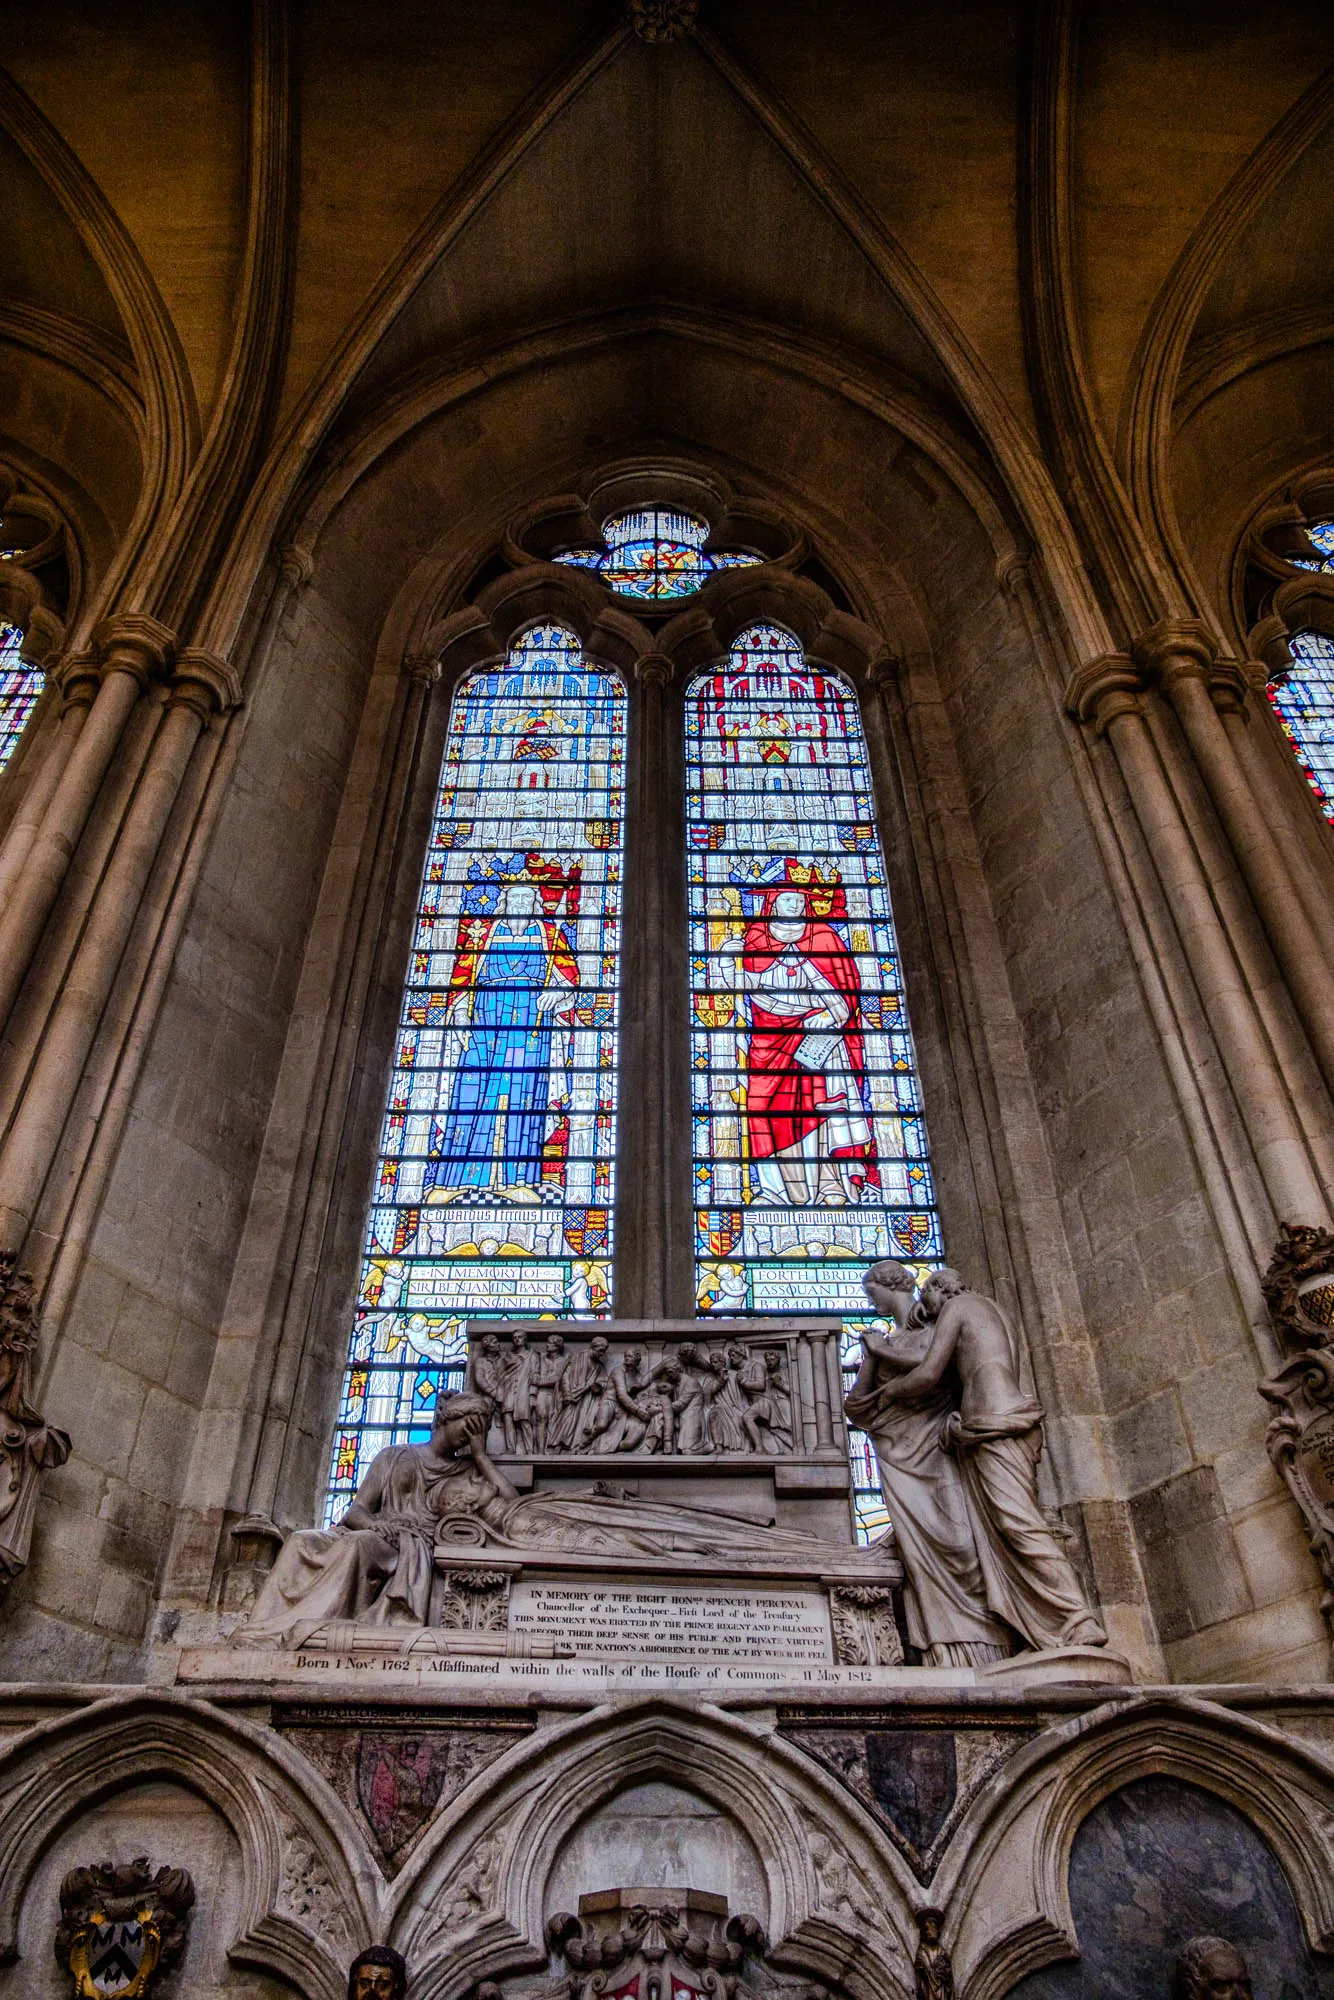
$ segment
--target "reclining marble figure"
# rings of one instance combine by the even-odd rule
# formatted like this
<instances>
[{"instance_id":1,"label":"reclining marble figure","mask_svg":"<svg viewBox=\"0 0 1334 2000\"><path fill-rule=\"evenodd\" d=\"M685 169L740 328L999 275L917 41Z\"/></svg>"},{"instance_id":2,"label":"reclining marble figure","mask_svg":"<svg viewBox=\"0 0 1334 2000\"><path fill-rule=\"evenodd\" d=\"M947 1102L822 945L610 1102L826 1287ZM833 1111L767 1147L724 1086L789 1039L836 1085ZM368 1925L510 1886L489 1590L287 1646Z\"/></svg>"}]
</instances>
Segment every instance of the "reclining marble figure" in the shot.
<instances>
[{"instance_id":1,"label":"reclining marble figure","mask_svg":"<svg viewBox=\"0 0 1334 2000\"><path fill-rule=\"evenodd\" d=\"M484 1448L492 1407L487 1397L469 1393L440 1397L429 1443L393 1445L379 1452L341 1522L329 1530L301 1530L289 1536L246 1623L233 1635L237 1644L296 1645L326 1621L350 1621L370 1626L423 1627L428 1623L434 1550L465 1547L602 1556L714 1557L743 1570L759 1559L781 1560L810 1575L855 1560L868 1580L894 1581L899 1567L889 1548L852 1549L715 1510L656 1501L542 1492L521 1496L494 1464Z\"/></svg>"}]
</instances>

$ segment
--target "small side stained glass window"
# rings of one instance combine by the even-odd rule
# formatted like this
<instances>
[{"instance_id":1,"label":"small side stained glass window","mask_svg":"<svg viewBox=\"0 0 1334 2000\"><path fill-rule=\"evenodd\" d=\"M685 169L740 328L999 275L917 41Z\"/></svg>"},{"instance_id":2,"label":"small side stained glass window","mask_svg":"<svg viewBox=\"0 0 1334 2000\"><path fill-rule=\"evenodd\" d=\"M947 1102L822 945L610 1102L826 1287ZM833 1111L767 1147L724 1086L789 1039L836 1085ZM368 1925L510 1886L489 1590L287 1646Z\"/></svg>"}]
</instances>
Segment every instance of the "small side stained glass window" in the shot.
<instances>
[{"instance_id":1,"label":"small side stained glass window","mask_svg":"<svg viewBox=\"0 0 1334 2000\"><path fill-rule=\"evenodd\" d=\"M15 750L45 685L45 675L41 670L24 662L21 657L22 632L15 626L0 624L0 771L4 770Z\"/></svg>"},{"instance_id":2,"label":"small side stained glass window","mask_svg":"<svg viewBox=\"0 0 1334 2000\"><path fill-rule=\"evenodd\" d=\"M718 570L756 564L761 558L745 551L707 551L708 524L684 512L665 508L644 508L617 516L604 523L605 549L576 548L556 556L558 562L581 566L599 574L615 593L642 600L668 600L692 595Z\"/></svg>"},{"instance_id":3,"label":"small side stained glass window","mask_svg":"<svg viewBox=\"0 0 1334 2000\"><path fill-rule=\"evenodd\" d=\"M1267 694L1300 766L1327 819L1334 823L1334 639L1310 629L1293 634L1288 644L1293 664L1287 675L1268 684ZM1331 551L1334 547L1334 524L1330 524ZM1334 568L1333 554L1327 567Z\"/></svg>"},{"instance_id":4,"label":"small side stained glass window","mask_svg":"<svg viewBox=\"0 0 1334 2000\"><path fill-rule=\"evenodd\" d=\"M1323 572L1334 572L1334 519L1306 525L1305 531L1308 540L1318 553L1314 558L1287 556L1286 560L1294 566L1308 571Z\"/></svg>"},{"instance_id":5,"label":"small side stained glass window","mask_svg":"<svg viewBox=\"0 0 1334 2000\"><path fill-rule=\"evenodd\" d=\"M584 661L577 636L555 624L533 627L513 646L504 667L471 673L455 693L396 1047L329 1483L326 1520L342 1514L377 1451L388 1445L426 1439L438 1394L463 1386L469 1318L603 1317L611 1307L626 696L620 680Z\"/></svg>"},{"instance_id":6,"label":"small side stained glass window","mask_svg":"<svg viewBox=\"0 0 1334 2000\"><path fill-rule=\"evenodd\" d=\"M866 1305L860 1279L868 1263L893 1256L924 1274L943 1258L920 1090L859 709L854 692L839 676L810 667L792 634L761 624L741 634L725 664L691 682L686 700L697 1311L702 1315L845 1314L844 1368L854 1375ZM887 1525L870 1442L853 1434L854 1513L863 1539Z\"/></svg>"}]
</instances>

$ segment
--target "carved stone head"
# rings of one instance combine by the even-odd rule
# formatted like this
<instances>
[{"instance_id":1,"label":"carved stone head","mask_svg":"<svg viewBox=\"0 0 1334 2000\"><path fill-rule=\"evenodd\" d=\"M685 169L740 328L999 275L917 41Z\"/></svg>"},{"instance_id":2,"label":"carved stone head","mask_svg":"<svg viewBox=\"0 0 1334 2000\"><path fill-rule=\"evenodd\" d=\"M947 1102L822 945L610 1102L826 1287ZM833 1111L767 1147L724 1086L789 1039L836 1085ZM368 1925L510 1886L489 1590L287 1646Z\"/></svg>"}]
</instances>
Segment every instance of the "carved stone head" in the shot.
<instances>
[{"instance_id":1,"label":"carved stone head","mask_svg":"<svg viewBox=\"0 0 1334 2000\"><path fill-rule=\"evenodd\" d=\"M348 2000L405 2000L407 1985L407 1966L401 1955L388 1946L373 1946L356 1957L349 1971L348 1982Z\"/></svg>"},{"instance_id":2,"label":"carved stone head","mask_svg":"<svg viewBox=\"0 0 1334 2000\"><path fill-rule=\"evenodd\" d=\"M1176 1963L1176 1987L1179 2000L1253 2000L1253 1991L1245 1958L1231 1943L1218 1937L1204 1936L1191 1940L1178 1957Z\"/></svg>"},{"instance_id":3,"label":"carved stone head","mask_svg":"<svg viewBox=\"0 0 1334 2000\"><path fill-rule=\"evenodd\" d=\"M897 1260L887 1259L875 1264L863 1276L863 1287L871 1303L880 1312L901 1320L916 1292L915 1273Z\"/></svg>"}]
</instances>

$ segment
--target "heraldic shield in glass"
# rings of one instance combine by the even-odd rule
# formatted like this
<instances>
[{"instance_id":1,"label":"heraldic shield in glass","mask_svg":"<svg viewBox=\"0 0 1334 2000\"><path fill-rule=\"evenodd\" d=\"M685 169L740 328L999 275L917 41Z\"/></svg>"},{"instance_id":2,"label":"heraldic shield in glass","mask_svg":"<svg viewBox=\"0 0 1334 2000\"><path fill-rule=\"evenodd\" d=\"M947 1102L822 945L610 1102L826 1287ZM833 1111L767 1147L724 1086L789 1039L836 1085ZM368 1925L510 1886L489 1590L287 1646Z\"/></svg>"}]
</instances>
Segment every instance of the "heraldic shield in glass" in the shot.
<instances>
[{"instance_id":1,"label":"heraldic shield in glass","mask_svg":"<svg viewBox=\"0 0 1334 2000\"><path fill-rule=\"evenodd\" d=\"M610 1310L626 701L620 681L585 664L576 636L558 625L529 629L501 668L471 674L455 694L392 1075L331 1476L327 1517L341 1514L375 1453L388 1443L426 1437L437 1394L463 1384L466 1320L489 1317L598 1317Z\"/></svg>"},{"instance_id":2,"label":"heraldic shield in glass","mask_svg":"<svg viewBox=\"0 0 1334 2000\"><path fill-rule=\"evenodd\" d=\"M858 1328L867 1310L860 1280L868 1262L893 1256L925 1271L942 1257L923 1113L858 705L852 690L835 675L809 668L794 637L763 624L741 635L725 665L693 681L686 699L697 1308L702 1315L821 1313L846 1317L845 1364L855 1368ZM863 1532L882 1524L877 1477L868 1441L854 1438L855 1503Z\"/></svg>"}]
</instances>

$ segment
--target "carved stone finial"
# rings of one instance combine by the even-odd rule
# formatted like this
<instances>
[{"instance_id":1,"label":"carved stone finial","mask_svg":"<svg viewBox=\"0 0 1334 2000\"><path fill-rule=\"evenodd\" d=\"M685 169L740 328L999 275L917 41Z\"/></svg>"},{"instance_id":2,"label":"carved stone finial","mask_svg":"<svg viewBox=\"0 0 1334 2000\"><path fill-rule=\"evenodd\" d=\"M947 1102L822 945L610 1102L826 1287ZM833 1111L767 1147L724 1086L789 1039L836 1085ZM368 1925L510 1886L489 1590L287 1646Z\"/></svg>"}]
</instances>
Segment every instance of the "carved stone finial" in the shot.
<instances>
[{"instance_id":1,"label":"carved stone finial","mask_svg":"<svg viewBox=\"0 0 1334 2000\"><path fill-rule=\"evenodd\" d=\"M1228 1941L1215 1936L1202 1936L1191 1940L1179 1955L1175 1965L1175 1993L1178 2000L1214 2000L1214 1996L1226 1996L1226 2000L1250 2000L1252 1989L1248 1966L1242 1953Z\"/></svg>"},{"instance_id":2,"label":"carved stone finial","mask_svg":"<svg viewBox=\"0 0 1334 2000\"><path fill-rule=\"evenodd\" d=\"M941 1940L943 1913L934 1907L925 1907L914 1912L919 1934L919 1943L914 1959L915 2000L955 2000L956 1993L951 1954Z\"/></svg>"},{"instance_id":3,"label":"carved stone finial","mask_svg":"<svg viewBox=\"0 0 1334 2000\"><path fill-rule=\"evenodd\" d=\"M694 25L698 12L699 0L627 0L627 16L635 35L647 43L668 43L682 40Z\"/></svg>"},{"instance_id":4,"label":"carved stone finial","mask_svg":"<svg viewBox=\"0 0 1334 2000\"><path fill-rule=\"evenodd\" d=\"M29 1401L32 1361L39 1330L32 1277L16 1271L17 1253L0 1250L0 1602L28 1564L40 1472L66 1462L72 1442L66 1433L48 1424Z\"/></svg>"},{"instance_id":5,"label":"carved stone finial","mask_svg":"<svg viewBox=\"0 0 1334 2000\"><path fill-rule=\"evenodd\" d=\"M98 2000L113 1993L120 2000L140 2000L151 1992L156 1979L179 1963L185 1951L196 1890L187 1871L163 1865L153 1874L149 1861L142 1857L127 1863L105 1863L75 1869L65 1876L60 1889L61 1920L54 1942L56 1960L73 1976L75 2000Z\"/></svg>"},{"instance_id":6,"label":"carved stone finial","mask_svg":"<svg viewBox=\"0 0 1334 2000\"><path fill-rule=\"evenodd\" d=\"M387 1946L373 1946L359 1954L348 1970L348 2000L405 2000L407 1988L407 1968L405 1960L398 1952Z\"/></svg>"}]
</instances>

